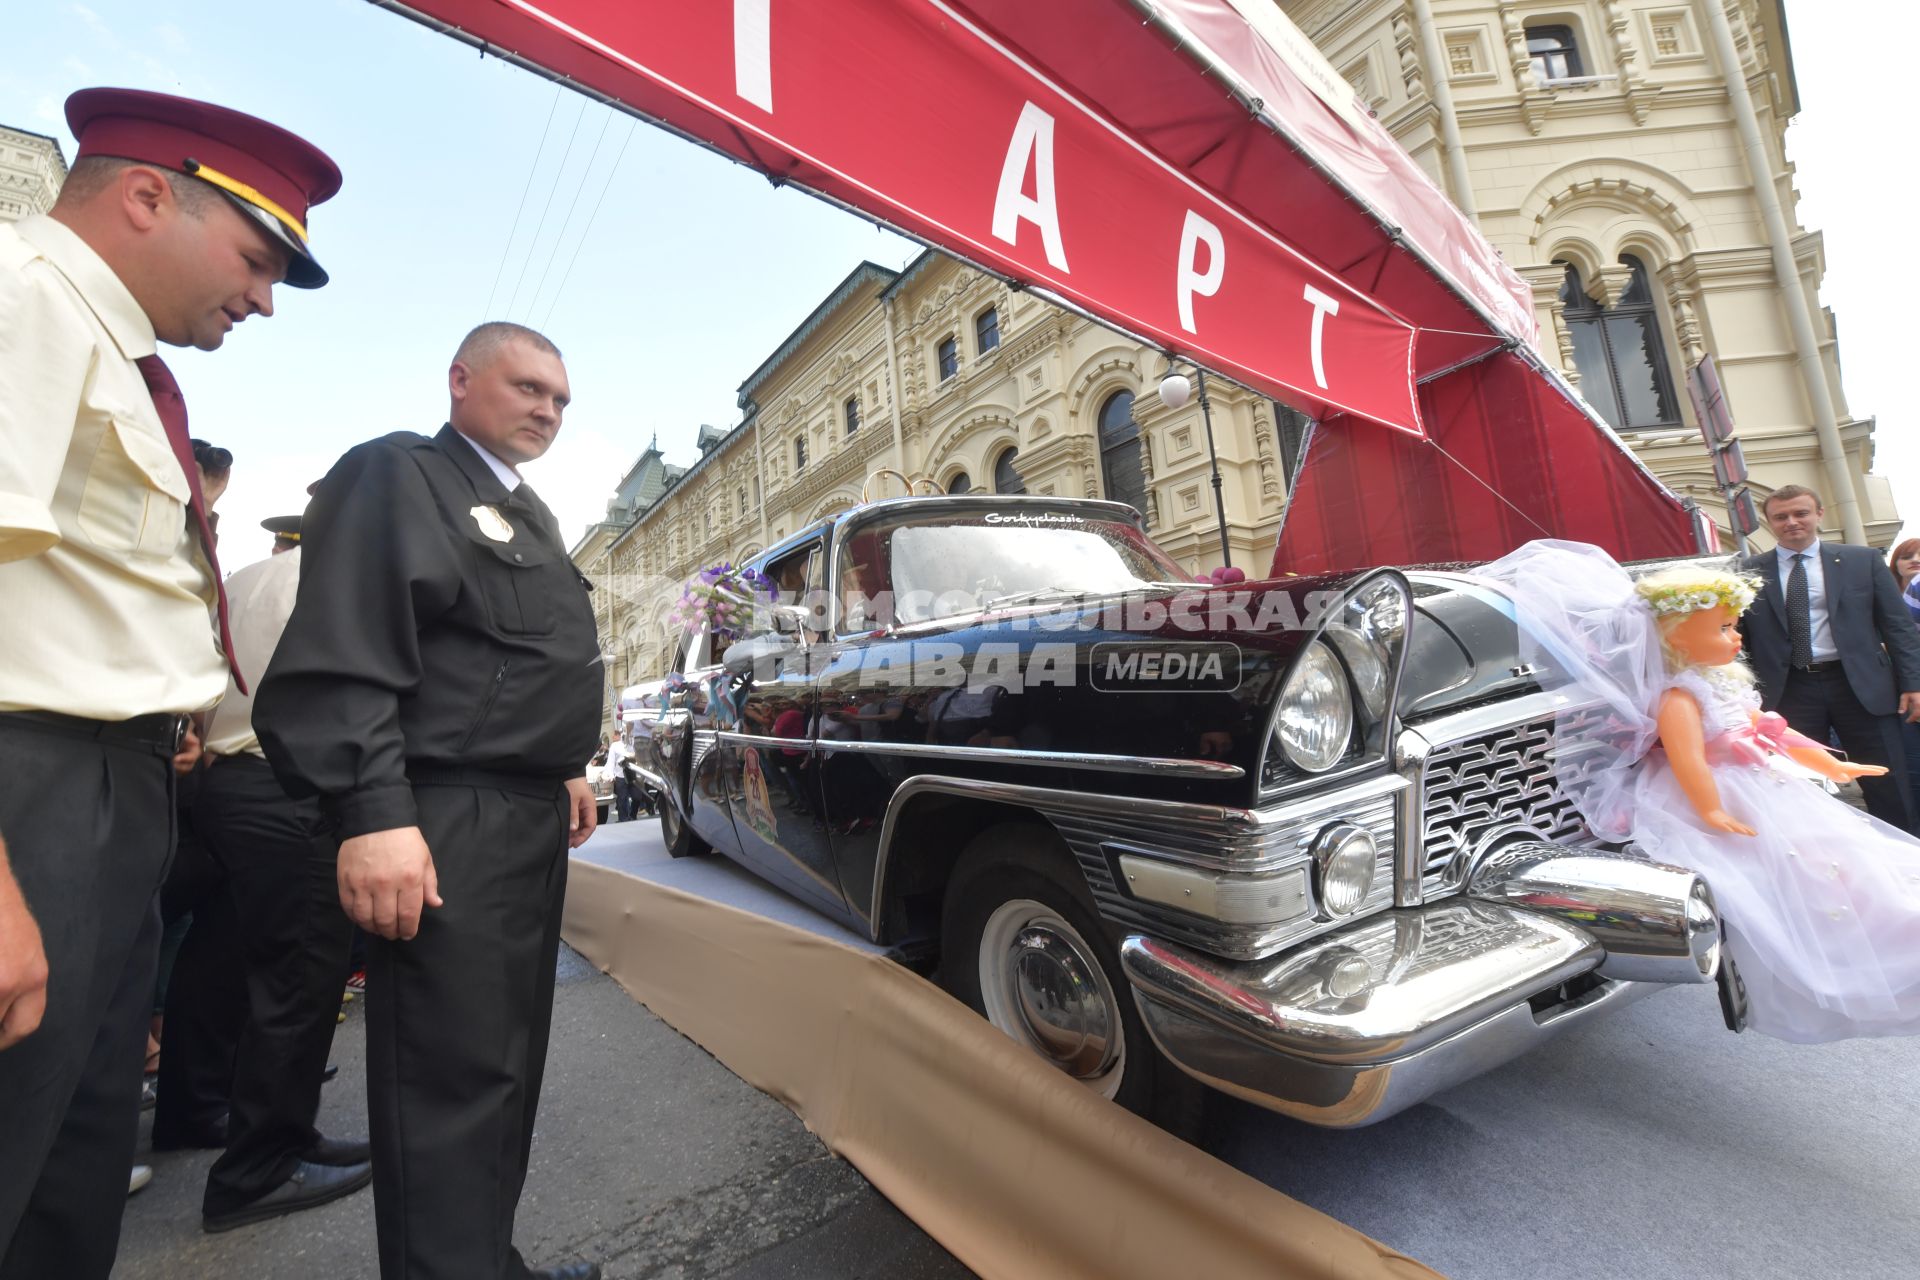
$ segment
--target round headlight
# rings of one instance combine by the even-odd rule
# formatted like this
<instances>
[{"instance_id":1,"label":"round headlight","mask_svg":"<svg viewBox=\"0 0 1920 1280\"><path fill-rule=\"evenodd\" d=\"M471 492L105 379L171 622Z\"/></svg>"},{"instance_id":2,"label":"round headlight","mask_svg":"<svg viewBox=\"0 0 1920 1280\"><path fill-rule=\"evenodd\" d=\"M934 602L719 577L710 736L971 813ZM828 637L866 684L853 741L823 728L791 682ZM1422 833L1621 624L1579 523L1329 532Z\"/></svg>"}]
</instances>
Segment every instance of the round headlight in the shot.
<instances>
[{"instance_id":1,"label":"round headlight","mask_svg":"<svg viewBox=\"0 0 1920 1280\"><path fill-rule=\"evenodd\" d=\"M1377 869L1377 848L1371 832L1351 823L1336 823L1321 833L1314 845L1315 872L1320 905L1329 916L1337 918L1350 914L1363 903L1372 887Z\"/></svg>"},{"instance_id":2,"label":"round headlight","mask_svg":"<svg viewBox=\"0 0 1920 1280\"><path fill-rule=\"evenodd\" d=\"M1389 678L1387 667L1380 650L1358 632L1346 626L1337 624L1328 627L1324 635L1339 651L1346 663L1363 706L1371 717L1377 719L1385 715Z\"/></svg>"},{"instance_id":3,"label":"round headlight","mask_svg":"<svg viewBox=\"0 0 1920 1280\"><path fill-rule=\"evenodd\" d=\"M1281 691L1274 734L1286 758L1295 766L1310 773L1322 772L1334 766L1345 754L1353 729L1352 695L1340 664L1324 643L1315 639L1302 654Z\"/></svg>"}]
</instances>

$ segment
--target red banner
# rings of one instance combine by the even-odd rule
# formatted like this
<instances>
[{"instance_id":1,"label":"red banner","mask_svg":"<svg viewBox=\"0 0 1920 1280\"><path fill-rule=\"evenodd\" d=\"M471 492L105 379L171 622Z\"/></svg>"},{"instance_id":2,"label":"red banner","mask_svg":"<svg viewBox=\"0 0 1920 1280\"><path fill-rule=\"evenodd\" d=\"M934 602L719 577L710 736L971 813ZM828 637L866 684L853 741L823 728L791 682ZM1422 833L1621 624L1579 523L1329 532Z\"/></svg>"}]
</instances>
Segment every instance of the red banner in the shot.
<instances>
[{"instance_id":1,"label":"red banner","mask_svg":"<svg viewBox=\"0 0 1920 1280\"><path fill-rule=\"evenodd\" d=\"M955 7L935 0L749 0L692 4L677 0L414 0L408 5L500 50L571 79L770 173L870 213L918 237L1321 417L1343 413L1417 436L1423 432L1414 383L1415 329L1169 164Z\"/></svg>"}]
</instances>

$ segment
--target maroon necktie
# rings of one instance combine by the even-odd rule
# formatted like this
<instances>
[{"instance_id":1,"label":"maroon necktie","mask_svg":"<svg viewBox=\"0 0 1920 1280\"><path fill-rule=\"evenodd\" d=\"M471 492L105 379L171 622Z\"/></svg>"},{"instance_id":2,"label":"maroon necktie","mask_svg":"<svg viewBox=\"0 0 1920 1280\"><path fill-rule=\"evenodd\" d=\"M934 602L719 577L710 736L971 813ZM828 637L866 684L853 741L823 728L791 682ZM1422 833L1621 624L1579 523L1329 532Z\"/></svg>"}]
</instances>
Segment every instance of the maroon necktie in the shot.
<instances>
[{"instance_id":1,"label":"maroon necktie","mask_svg":"<svg viewBox=\"0 0 1920 1280\"><path fill-rule=\"evenodd\" d=\"M190 507L216 589L219 638L230 672L240 693L247 694L249 689L239 669L230 633L228 604L200 480L199 468L194 458L184 401L177 383L159 354L137 358L135 362L144 378L172 449L189 485L191 497Z\"/></svg>"}]
</instances>

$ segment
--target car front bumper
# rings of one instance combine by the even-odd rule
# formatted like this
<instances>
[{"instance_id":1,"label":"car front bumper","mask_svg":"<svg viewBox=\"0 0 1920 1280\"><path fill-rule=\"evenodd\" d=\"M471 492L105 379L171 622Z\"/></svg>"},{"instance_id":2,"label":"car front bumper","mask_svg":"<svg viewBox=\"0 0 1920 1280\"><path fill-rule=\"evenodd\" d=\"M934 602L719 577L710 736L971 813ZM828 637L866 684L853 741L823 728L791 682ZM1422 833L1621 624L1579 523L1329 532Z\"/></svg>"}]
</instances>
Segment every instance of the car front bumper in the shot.
<instances>
[{"instance_id":1,"label":"car front bumper","mask_svg":"<svg viewBox=\"0 0 1920 1280\"><path fill-rule=\"evenodd\" d=\"M1121 955L1146 1024L1159 1049L1184 1072L1217 1089L1321 1127L1348 1128L1372 1124L1517 1056L1579 1019L1658 989L1655 985L1597 978L1576 984L1600 965L1603 950L1588 936L1561 921L1494 904L1457 899L1440 905L1389 912L1266 962L1223 961L1136 934L1124 940Z\"/></svg>"}]
</instances>

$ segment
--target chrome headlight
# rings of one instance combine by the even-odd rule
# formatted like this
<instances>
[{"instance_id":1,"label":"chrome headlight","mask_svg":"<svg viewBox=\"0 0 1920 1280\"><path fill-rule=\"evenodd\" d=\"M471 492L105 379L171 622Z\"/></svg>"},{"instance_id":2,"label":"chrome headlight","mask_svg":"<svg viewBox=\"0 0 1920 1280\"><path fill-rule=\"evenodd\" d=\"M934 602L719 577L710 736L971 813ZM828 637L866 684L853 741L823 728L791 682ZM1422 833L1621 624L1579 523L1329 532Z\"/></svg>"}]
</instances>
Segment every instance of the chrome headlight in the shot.
<instances>
[{"instance_id":1,"label":"chrome headlight","mask_svg":"<svg viewBox=\"0 0 1920 1280\"><path fill-rule=\"evenodd\" d=\"M1317 895L1321 906L1328 916L1338 918L1349 914L1363 903L1371 890L1377 870L1377 847L1371 832L1354 824L1341 822L1331 825L1320 834L1313 846Z\"/></svg>"},{"instance_id":2,"label":"chrome headlight","mask_svg":"<svg viewBox=\"0 0 1920 1280\"><path fill-rule=\"evenodd\" d=\"M1280 692L1273 738L1291 764L1309 773L1325 772L1342 759L1352 738L1354 722L1352 690L1338 660L1324 642L1316 639L1305 648Z\"/></svg>"}]
</instances>

